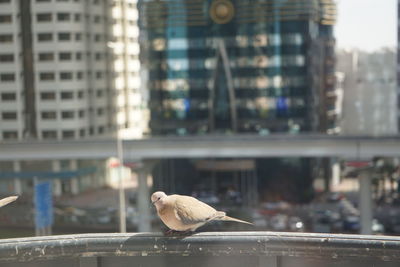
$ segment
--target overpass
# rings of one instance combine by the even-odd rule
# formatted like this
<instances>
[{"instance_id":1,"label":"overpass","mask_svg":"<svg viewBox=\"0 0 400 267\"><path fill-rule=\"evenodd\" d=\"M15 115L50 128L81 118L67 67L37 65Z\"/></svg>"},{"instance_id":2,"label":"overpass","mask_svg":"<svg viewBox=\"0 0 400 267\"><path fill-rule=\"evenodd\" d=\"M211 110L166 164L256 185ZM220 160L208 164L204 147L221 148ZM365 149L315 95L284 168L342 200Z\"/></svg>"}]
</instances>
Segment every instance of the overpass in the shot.
<instances>
[{"instance_id":1,"label":"overpass","mask_svg":"<svg viewBox=\"0 0 400 267\"><path fill-rule=\"evenodd\" d=\"M138 207L141 215L139 225L139 231L148 231L150 223L149 198L149 189L147 185L147 173L151 170L152 159L176 158L244 158L267 157L339 157L358 160L370 159L377 156L386 157L400 157L400 136L390 136L384 137L312 135L271 135L265 136L243 135L222 135L151 138L136 140L122 140L124 162L151 160L137 166L135 171L138 172ZM54 141L32 141L0 143L0 161L27 160L95 159L105 159L111 157L118 157L117 139L89 139L88 140ZM371 172L363 171L360 176L360 204L362 233L367 234L371 232L372 210L371 187Z\"/></svg>"},{"instance_id":2,"label":"overpass","mask_svg":"<svg viewBox=\"0 0 400 267\"><path fill-rule=\"evenodd\" d=\"M123 156L126 161L146 159L181 158L238 158L261 157L340 157L354 159L367 159L378 156L387 157L395 157L400 156L400 136L373 137L363 136L356 136L306 135L294 135L280 134L267 136L249 135L217 135L151 138L132 140L123 140ZM87 159L104 159L117 156L117 139L89 139L87 140L40 141L5 142L0 143L0 161L24 160Z\"/></svg>"}]
</instances>

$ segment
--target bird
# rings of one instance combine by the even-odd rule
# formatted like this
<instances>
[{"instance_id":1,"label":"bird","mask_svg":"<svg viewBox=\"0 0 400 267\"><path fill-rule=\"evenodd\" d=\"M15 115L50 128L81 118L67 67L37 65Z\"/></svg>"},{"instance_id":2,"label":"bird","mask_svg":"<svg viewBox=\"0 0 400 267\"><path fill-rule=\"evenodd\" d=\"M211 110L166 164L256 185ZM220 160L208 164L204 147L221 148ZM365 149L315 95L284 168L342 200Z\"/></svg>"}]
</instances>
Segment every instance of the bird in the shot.
<instances>
[{"instance_id":1,"label":"bird","mask_svg":"<svg viewBox=\"0 0 400 267\"><path fill-rule=\"evenodd\" d=\"M205 203L198 200L194 197L174 194L175 195L166 195L163 191L158 191L152 194L151 199L152 202L156 208L158 216L162 221L170 230L180 232L194 232L198 228L211 221L232 221L252 225L252 223L237 219L232 217L226 216L225 212L219 211Z\"/></svg>"},{"instance_id":2,"label":"bird","mask_svg":"<svg viewBox=\"0 0 400 267\"><path fill-rule=\"evenodd\" d=\"M19 197L17 196L9 196L11 197L7 197L0 200L0 207L2 207L14 201Z\"/></svg>"}]
</instances>

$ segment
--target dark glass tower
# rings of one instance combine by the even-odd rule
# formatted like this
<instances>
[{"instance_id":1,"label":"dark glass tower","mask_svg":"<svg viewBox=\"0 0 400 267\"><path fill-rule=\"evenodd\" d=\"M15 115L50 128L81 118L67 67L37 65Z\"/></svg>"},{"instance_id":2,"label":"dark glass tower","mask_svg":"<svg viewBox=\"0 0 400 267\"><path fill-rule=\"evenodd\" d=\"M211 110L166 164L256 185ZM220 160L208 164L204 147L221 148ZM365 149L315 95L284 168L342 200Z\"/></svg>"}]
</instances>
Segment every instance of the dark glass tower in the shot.
<instances>
[{"instance_id":1,"label":"dark glass tower","mask_svg":"<svg viewBox=\"0 0 400 267\"><path fill-rule=\"evenodd\" d=\"M168 1L154 0L139 0L142 61L144 69L148 70L147 86L150 93L149 105L151 113L150 126L152 135L189 135L213 133L249 133L264 134L282 132L325 132L331 123L327 117L327 93L334 84L334 49L333 26L336 16L336 7L333 0L172 0ZM309 160L300 160L292 165L296 165L306 177L310 176ZM171 161L163 167L164 171L174 165ZM263 175L263 168L257 168L258 177ZM175 176L179 176L179 172L175 171Z\"/></svg>"},{"instance_id":2,"label":"dark glass tower","mask_svg":"<svg viewBox=\"0 0 400 267\"><path fill-rule=\"evenodd\" d=\"M150 91L151 129L153 135L172 134L192 134L216 132L279 132L298 131L305 132L314 131L325 132L326 127L324 92L329 85L327 78L333 76L334 52L332 29L335 19L335 6L333 1L299 0L213 0L174 0L172 1L140 1L141 30L146 58L144 62L149 71L149 80L147 84Z\"/></svg>"}]
</instances>

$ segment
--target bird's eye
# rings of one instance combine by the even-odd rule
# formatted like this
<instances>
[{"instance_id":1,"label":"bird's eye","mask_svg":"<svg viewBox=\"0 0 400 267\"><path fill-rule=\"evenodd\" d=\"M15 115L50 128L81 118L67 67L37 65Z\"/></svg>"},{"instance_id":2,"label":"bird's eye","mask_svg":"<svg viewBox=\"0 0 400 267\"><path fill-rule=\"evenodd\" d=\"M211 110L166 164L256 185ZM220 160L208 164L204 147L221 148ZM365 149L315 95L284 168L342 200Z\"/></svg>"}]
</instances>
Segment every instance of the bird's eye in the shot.
<instances>
[{"instance_id":1,"label":"bird's eye","mask_svg":"<svg viewBox=\"0 0 400 267\"><path fill-rule=\"evenodd\" d=\"M160 197L156 200L160 200L162 198Z\"/></svg>"}]
</instances>

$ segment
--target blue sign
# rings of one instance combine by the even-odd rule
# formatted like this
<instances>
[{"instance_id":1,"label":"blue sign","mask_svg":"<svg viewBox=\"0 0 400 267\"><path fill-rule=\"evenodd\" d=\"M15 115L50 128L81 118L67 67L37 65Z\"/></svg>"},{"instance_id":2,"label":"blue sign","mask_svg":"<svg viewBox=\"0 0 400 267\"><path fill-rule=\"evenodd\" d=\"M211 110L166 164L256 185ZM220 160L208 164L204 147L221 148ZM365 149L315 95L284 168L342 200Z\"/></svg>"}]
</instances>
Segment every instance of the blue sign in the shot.
<instances>
[{"instance_id":1,"label":"blue sign","mask_svg":"<svg viewBox=\"0 0 400 267\"><path fill-rule=\"evenodd\" d=\"M34 196L35 206L35 218L36 228L40 229L53 225L53 210L52 191L51 182L38 182L35 186L35 192Z\"/></svg>"},{"instance_id":2,"label":"blue sign","mask_svg":"<svg viewBox=\"0 0 400 267\"><path fill-rule=\"evenodd\" d=\"M190 108L191 104L189 99L185 98L184 101L184 108L185 112L188 112Z\"/></svg>"},{"instance_id":3,"label":"blue sign","mask_svg":"<svg viewBox=\"0 0 400 267\"><path fill-rule=\"evenodd\" d=\"M288 109L288 105L286 99L286 98L281 96L277 98L276 103L277 115L282 116L286 116L287 114Z\"/></svg>"}]
</instances>

